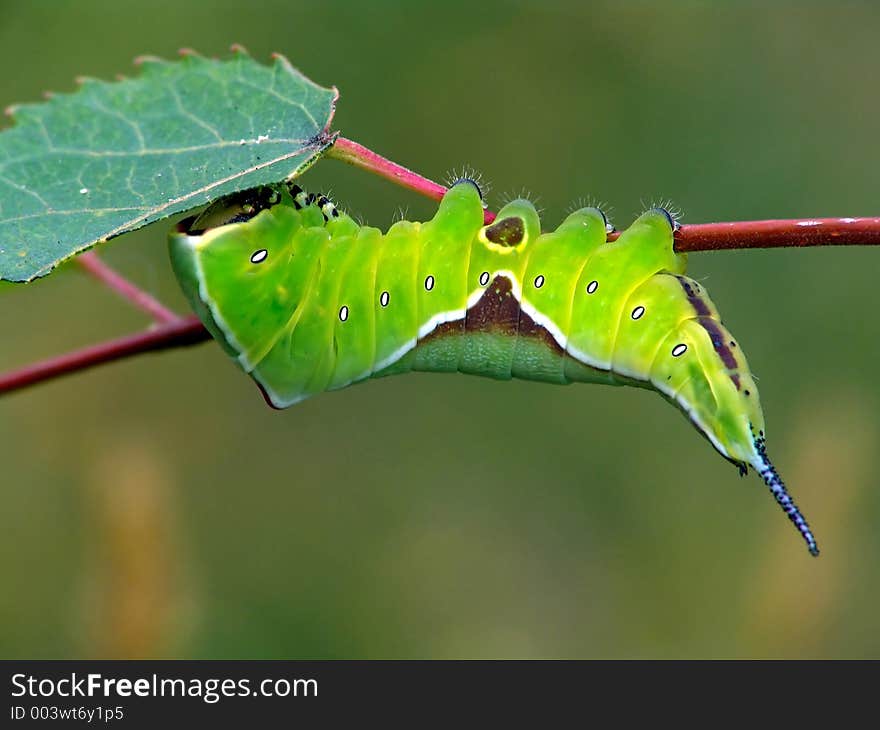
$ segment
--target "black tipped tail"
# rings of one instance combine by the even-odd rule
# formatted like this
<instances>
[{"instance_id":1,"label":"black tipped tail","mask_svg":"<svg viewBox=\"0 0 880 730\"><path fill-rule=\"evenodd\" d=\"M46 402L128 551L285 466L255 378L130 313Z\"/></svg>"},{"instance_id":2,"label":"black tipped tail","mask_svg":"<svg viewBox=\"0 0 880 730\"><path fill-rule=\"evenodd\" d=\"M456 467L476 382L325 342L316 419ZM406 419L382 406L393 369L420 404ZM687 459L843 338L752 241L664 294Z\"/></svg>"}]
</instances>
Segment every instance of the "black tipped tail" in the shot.
<instances>
[{"instance_id":1,"label":"black tipped tail","mask_svg":"<svg viewBox=\"0 0 880 730\"><path fill-rule=\"evenodd\" d=\"M818 556L820 552L816 541L806 520L788 493L782 480L767 456L763 443L759 441L756 445L761 461L756 467L777 502L797 529L803 538L811 555Z\"/></svg>"}]
</instances>

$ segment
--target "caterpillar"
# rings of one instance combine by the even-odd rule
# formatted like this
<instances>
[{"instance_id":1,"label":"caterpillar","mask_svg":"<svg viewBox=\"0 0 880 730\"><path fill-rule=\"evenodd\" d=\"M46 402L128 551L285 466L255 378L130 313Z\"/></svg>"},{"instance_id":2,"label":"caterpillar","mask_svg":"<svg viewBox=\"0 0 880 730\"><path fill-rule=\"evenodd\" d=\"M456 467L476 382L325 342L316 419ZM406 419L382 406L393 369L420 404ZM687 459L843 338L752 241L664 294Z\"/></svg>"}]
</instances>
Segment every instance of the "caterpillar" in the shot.
<instances>
[{"instance_id":1,"label":"caterpillar","mask_svg":"<svg viewBox=\"0 0 880 730\"><path fill-rule=\"evenodd\" d=\"M815 538L767 455L763 416L758 391L741 348L721 322L718 311L701 285L686 276L686 256L672 249L676 221L664 207L643 212L613 243L606 239L612 228L601 209L586 206L568 215L555 231L542 233L538 213L530 202L520 198L505 205L491 224L484 226L482 193L474 181L463 178L449 188L430 222L397 221L387 232L358 224L323 196L307 194L295 185L268 186L230 196L178 224L169 237L172 266L190 305L221 346L256 381L270 406L282 409L323 391L338 389L363 380L414 371L460 372L502 379L520 378L562 384L577 382L628 385L652 389L677 406L704 437L744 475L750 467L758 472L815 557L819 552Z\"/></svg>"}]
</instances>

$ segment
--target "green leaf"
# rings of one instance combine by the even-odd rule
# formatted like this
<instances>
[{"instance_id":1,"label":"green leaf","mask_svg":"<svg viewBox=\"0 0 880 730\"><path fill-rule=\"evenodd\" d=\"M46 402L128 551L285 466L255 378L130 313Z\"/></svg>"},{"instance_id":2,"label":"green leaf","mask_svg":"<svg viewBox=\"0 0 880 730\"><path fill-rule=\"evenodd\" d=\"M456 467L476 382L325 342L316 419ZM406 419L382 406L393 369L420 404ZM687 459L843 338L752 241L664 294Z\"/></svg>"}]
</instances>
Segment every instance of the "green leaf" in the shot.
<instances>
[{"instance_id":1,"label":"green leaf","mask_svg":"<svg viewBox=\"0 0 880 730\"><path fill-rule=\"evenodd\" d=\"M82 78L78 92L53 96L47 103L19 106L10 110L16 125L0 134L0 279L22 283L47 274L56 264L102 241L212 201L223 195L297 176L331 146L335 138L329 131L338 92L316 85L276 54L272 65L261 65L240 49L231 59L219 61L188 53L176 63L153 58L140 58L141 75L111 83Z\"/></svg>"}]
</instances>

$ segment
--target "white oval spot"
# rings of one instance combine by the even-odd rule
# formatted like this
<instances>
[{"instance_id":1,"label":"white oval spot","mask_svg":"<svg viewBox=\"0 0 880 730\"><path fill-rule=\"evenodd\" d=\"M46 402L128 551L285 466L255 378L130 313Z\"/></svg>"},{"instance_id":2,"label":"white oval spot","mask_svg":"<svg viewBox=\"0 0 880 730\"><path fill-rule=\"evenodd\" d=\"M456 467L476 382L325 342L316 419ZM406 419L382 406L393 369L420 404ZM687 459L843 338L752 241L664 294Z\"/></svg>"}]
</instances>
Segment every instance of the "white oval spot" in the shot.
<instances>
[{"instance_id":1,"label":"white oval spot","mask_svg":"<svg viewBox=\"0 0 880 730\"><path fill-rule=\"evenodd\" d=\"M84 195L89 193L89 189L85 187L84 187L80 189L79 192L82 195Z\"/></svg>"},{"instance_id":2,"label":"white oval spot","mask_svg":"<svg viewBox=\"0 0 880 730\"><path fill-rule=\"evenodd\" d=\"M435 281L433 276L429 275L425 280L424 286L427 291L431 291L433 289Z\"/></svg>"},{"instance_id":3,"label":"white oval spot","mask_svg":"<svg viewBox=\"0 0 880 730\"><path fill-rule=\"evenodd\" d=\"M638 306L632 311L631 316L633 320L637 320L643 316L645 312L645 306Z\"/></svg>"},{"instance_id":4,"label":"white oval spot","mask_svg":"<svg viewBox=\"0 0 880 730\"><path fill-rule=\"evenodd\" d=\"M383 291L380 296L380 303L382 307L386 307L389 302L389 291Z\"/></svg>"},{"instance_id":5,"label":"white oval spot","mask_svg":"<svg viewBox=\"0 0 880 730\"><path fill-rule=\"evenodd\" d=\"M250 261L255 264L261 263L266 259L268 255L268 251L265 249L261 249L254 252L250 258Z\"/></svg>"},{"instance_id":6,"label":"white oval spot","mask_svg":"<svg viewBox=\"0 0 880 730\"><path fill-rule=\"evenodd\" d=\"M540 288L544 285L545 278L543 275L539 275L534 279L534 284L535 288Z\"/></svg>"},{"instance_id":7,"label":"white oval spot","mask_svg":"<svg viewBox=\"0 0 880 730\"><path fill-rule=\"evenodd\" d=\"M349 311L347 306L343 305L339 311L339 317L340 321L344 322L348 319Z\"/></svg>"},{"instance_id":8,"label":"white oval spot","mask_svg":"<svg viewBox=\"0 0 880 730\"><path fill-rule=\"evenodd\" d=\"M488 284L489 280L489 272L485 271L487 272L483 272L480 276L479 281L482 286L486 286Z\"/></svg>"},{"instance_id":9,"label":"white oval spot","mask_svg":"<svg viewBox=\"0 0 880 730\"><path fill-rule=\"evenodd\" d=\"M593 294L597 290L598 286L598 282L594 280L587 285L586 290L586 294Z\"/></svg>"},{"instance_id":10,"label":"white oval spot","mask_svg":"<svg viewBox=\"0 0 880 730\"><path fill-rule=\"evenodd\" d=\"M672 357L678 357L685 353L687 349L687 344L680 343L673 348L672 353Z\"/></svg>"}]
</instances>

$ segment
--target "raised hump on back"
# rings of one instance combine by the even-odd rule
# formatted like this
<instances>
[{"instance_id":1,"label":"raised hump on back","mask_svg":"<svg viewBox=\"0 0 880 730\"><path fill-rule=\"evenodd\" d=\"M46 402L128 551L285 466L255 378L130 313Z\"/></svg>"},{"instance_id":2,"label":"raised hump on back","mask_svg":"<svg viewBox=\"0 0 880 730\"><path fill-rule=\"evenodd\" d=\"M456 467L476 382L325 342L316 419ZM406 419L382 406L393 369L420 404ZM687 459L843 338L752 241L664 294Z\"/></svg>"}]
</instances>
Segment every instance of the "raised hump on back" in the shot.
<instances>
[{"instance_id":1,"label":"raised hump on back","mask_svg":"<svg viewBox=\"0 0 880 730\"><path fill-rule=\"evenodd\" d=\"M479 237L483 242L496 246L496 251L500 249L514 249L537 239L541 232L541 227L538 212L530 201L521 198L512 201L505 205L498 213L494 222L482 228Z\"/></svg>"}]
</instances>

